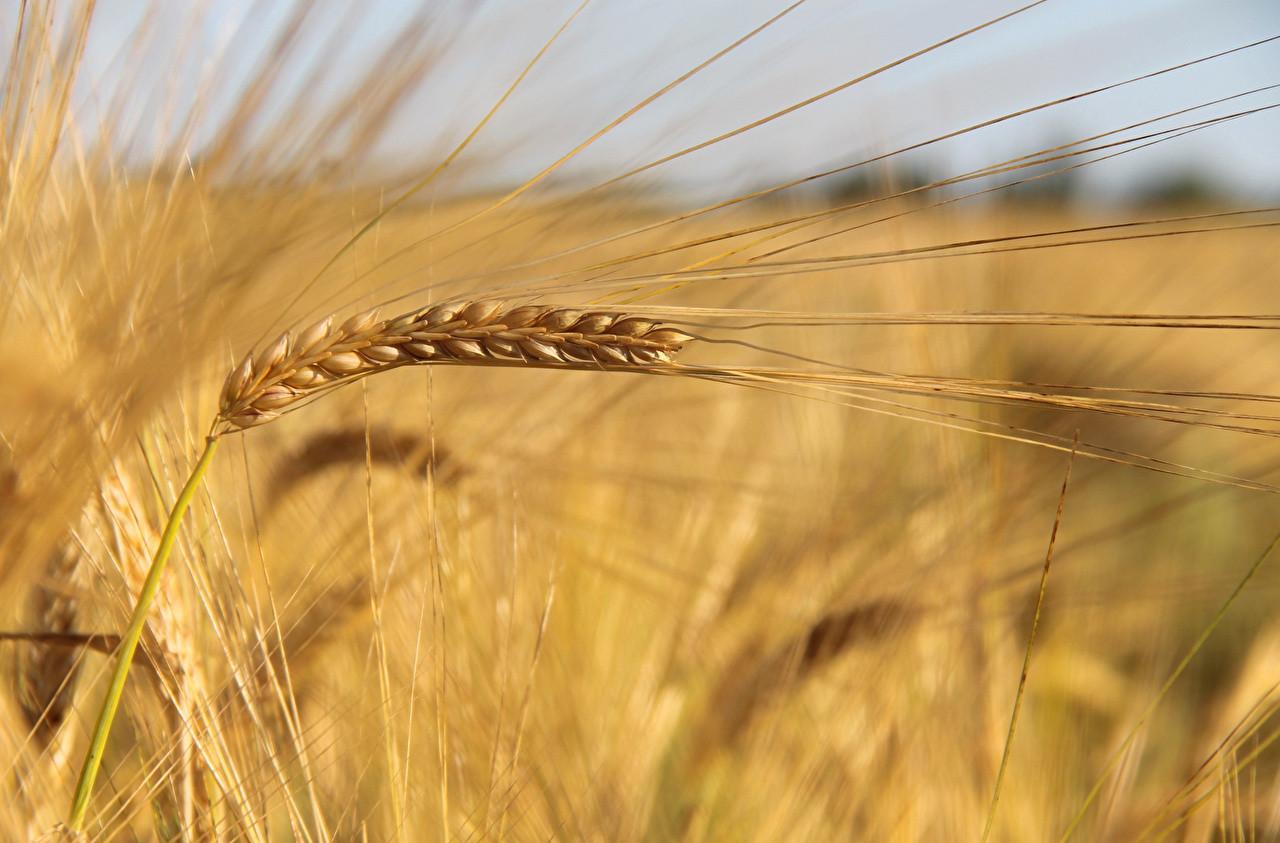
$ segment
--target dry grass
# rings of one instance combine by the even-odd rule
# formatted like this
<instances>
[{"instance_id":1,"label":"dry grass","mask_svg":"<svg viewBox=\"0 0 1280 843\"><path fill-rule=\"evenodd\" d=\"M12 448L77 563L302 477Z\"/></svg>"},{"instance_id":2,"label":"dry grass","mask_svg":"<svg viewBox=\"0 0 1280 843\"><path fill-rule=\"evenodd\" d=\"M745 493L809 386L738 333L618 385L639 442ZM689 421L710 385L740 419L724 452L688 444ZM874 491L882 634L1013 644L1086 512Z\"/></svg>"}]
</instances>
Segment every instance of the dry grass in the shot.
<instances>
[{"instance_id":1,"label":"dry grass","mask_svg":"<svg viewBox=\"0 0 1280 843\"><path fill-rule=\"evenodd\" d=\"M175 109L174 143L137 168L80 122L71 94L83 34L32 7L6 76L0 342L7 366L0 403L0 579L10 693L0 703L0 756L10 799L0 799L0 839L28 839L64 819L98 702L160 527L214 418L224 445L179 535L89 810L87 837L102 840L976 840L990 819L995 840L1089 839L1265 840L1278 834L1276 559L1255 563L1275 532L1280 473L1274 337L1280 311L1274 208L1089 212L953 201L958 184L1082 161L1061 145L917 190L886 183L872 198L838 204L768 189L706 203L665 195L580 186L556 194L553 168L492 196L456 190L474 171L465 140L382 187L351 187L319 164L371 149L441 45L419 20L332 101L267 101L307 40L304 14L213 128ZM1016 733L1005 741L1034 616L1039 624ZM1039 580L1060 503L1053 572L1039 605ZM996 813L989 809L1006 744L1009 764ZM1061 477L1078 451L1064 503Z\"/></svg>"}]
</instances>

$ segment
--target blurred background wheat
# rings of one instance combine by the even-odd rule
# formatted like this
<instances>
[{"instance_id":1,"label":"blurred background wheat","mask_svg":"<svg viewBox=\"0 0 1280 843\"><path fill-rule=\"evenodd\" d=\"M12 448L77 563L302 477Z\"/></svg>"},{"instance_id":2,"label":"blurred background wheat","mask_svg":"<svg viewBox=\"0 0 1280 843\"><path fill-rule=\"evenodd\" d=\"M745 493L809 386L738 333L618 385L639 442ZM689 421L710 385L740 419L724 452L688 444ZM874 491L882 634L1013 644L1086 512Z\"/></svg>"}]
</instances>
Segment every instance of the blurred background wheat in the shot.
<instances>
[{"instance_id":1,"label":"blurred background wheat","mask_svg":"<svg viewBox=\"0 0 1280 843\"><path fill-rule=\"evenodd\" d=\"M369 378L226 442L180 534L113 732L85 830L91 840L780 840L1280 840L1280 625L1273 615L1280 563L1266 554L1279 525L1280 317L1280 9L1268 0L873 2L204 2L10 0L0 11L4 48L0 204L0 622L6 693L0 697L0 840L38 839L64 820L115 650L168 510L193 464L233 362L287 328L380 305L386 314L465 297L634 310L693 334L677 376L424 366Z\"/></svg>"}]
</instances>

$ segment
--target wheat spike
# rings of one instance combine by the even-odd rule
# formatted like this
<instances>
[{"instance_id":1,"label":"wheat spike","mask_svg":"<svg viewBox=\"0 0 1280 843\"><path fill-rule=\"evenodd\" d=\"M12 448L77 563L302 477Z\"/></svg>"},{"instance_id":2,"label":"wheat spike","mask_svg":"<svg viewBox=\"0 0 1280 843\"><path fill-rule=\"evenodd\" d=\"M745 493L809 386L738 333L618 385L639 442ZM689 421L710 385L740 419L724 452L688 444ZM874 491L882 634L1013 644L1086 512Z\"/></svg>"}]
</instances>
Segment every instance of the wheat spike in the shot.
<instances>
[{"instance_id":1,"label":"wheat spike","mask_svg":"<svg viewBox=\"0 0 1280 843\"><path fill-rule=\"evenodd\" d=\"M18 651L22 654L19 675L19 701L28 725L33 730L41 746L47 745L59 730L70 707L71 688L78 663L77 649L36 642L28 649ZM34 587L30 602L35 628L42 632L62 634L75 632L79 611L79 586L82 556L80 548L71 541L60 547L49 556L43 581Z\"/></svg>"},{"instance_id":2,"label":"wheat spike","mask_svg":"<svg viewBox=\"0 0 1280 843\"><path fill-rule=\"evenodd\" d=\"M651 370L667 366L691 336L641 317L597 310L579 310L540 305L507 306L500 301L484 300L464 303L435 305L382 321L374 310L351 318L335 328L330 317L298 333L287 332L255 355L250 353L228 376L222 395L217 427L222 430L248 427L270 421L311 394L365 375L403 365L438 363L630 370Z\"/></svg>"}]
</instances>

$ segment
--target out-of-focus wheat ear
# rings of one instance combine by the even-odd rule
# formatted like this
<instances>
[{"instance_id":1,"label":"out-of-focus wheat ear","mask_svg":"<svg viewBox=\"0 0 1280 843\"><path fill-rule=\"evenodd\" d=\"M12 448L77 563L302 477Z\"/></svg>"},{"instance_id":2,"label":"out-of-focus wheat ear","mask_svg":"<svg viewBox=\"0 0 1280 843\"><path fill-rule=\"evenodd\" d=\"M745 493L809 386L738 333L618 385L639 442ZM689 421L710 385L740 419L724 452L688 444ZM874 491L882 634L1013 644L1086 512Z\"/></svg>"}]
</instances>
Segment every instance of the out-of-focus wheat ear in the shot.
<instances>
[{"instance_id":1,"label":"out-of-focus wheat ear","mask_svg":"<svg viewBox=\"0 0 1280 843\"><path fill-rule=\"evenodd\" d=\"M702 724L694 731L699 734L699 749L694 754L694 766L741 741L755 719L765 707L785 700L786 693L801 686L854 647L871 645L914 624L921 614L919 608L908 601L886 599L868 601L850 608L827 611L800 633L768 651L746 650L725 670L712 690Z\"/></svg>"},{"instance_id":2,"label":"out-of-focus wheat ear","mask_svg":"<svg viewBox=\"0 0 1280 843\"><path fill-rule=\"evenodd\" d=\"M49 822L57 813L51 799L60 789L79 736L77 730L66 726L74 701L75 683L83 648L64 639L76 639L82 583L87 566L83 562L83 549L71 532L49 556L27 595L23 620L30 637L20 634L9 637L14 643L16 702L27 732L23 754L12 761L11 775L16 785L11 797L26 810L26 839L70 840L76 838L64 829L49 830ZM0 520L17 511L22 499L19 472L6 461L0 463Z\"/></svg>"},{"instance_id":3,"label":"out-of-focus wheat ear","mask_svg":"<svg viewBox=\"0 0 1280 843\"><path fill-rule=\"evenodd\" d=\"M711 710L715 724L708 724L708 731L721 730L726 745L740 740L760 710L772 702L778 702L780 693L810 678L856 646L872 644L912 624L918 619L920 610L909 602L892 599L879 599L866 602L849 608L829 611L810 624L806 630L764 654L750 652L743 655L738 663L724 672L721 682L713 692Z\"/></svg>"},{"instance_id":4,"label":"out-of-focus wheat ear","mask_svg":"<svg viewBox=\"0 0 1280 843\"><path fill-rule=\"evenodd\" d=\"M81 651L77 648L48 643L33 643L18 647L19 704L34 739L41 749L48 747L58 733L71 707ZM43 633L66 634L76 631L79 612L79 595L83 569L81 548L70 538L50 555L41 579L32 589L29 622L32 629Z\"/></svg>"},{"instance_id":5,"label":"out-of-focus wheat ear","mask_svg":"<svg viewBox=\"0 0 1280 843\"><path fill-rule=\"evenodd\" d=\"M363 468L366 458L374 465L403 470L415 477L426 479L429 473L442 488L452 486L468 475L468 468L447 450L417 431L399 431L375 424L366 432L364 426L345 426L306 435L297 449L289 453L272 476L264 504L264 521L274 514L300 484L332 467L347 465Z\"/></svg>"},{"instance_id":6,"label":"out-of-focus wheat ear","mask_svg":"<svg viewBox=\"0 0 1280 843\"><path fill-rule=\"evenodd\" d=\"M714 759L738 745L749 732L753 722L769 705L784 702L787 692L802 687L804 682L857 646L872 644L914 624L920 616L920 608L905 600L883 599L870 601L845 609L832 610L819 617L800 633L769 649L755 644L747 645L723 671L699 703L691 706L681 731L685 737L677 762L667 767L667 793L679 794L695 793ZM670 805L671 821L682 830L693 815L693 803Z\"/></svg>"},{"instance_id":7,"label":"out-of-focus wheat ear","mask_svg":"<svg viewBox=\"0 0 1280 843\"><path fill-rule=\"evenodd\" d=\"M614 312L577 310L540 305L509 306L501 301L483 300L436 305L382 321L375 310L359 314L335 327L326 319L295 335L287 332L255 354L248 354L226 379L216 429L223 432L255 426L270 421L320 390L360 377L404 365L439 363L649 372L670 371L673 358L692 336L642 317Z\"/></svg>"}]
</instances>

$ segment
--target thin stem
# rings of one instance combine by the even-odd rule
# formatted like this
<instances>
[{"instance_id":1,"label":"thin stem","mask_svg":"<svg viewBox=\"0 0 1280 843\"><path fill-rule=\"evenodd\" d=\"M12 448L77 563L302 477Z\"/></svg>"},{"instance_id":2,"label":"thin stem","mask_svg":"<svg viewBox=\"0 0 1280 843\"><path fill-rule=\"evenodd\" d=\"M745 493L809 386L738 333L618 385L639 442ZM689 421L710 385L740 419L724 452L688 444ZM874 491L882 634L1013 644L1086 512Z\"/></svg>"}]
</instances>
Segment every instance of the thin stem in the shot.
<instances>
[{"instance_id":1,"label":"thin stem","mask_svg":"<svg viewBox=\"0 0 1280 843\"><path fill-rule=\"evenodd\" d=\"M183 517L206 473L216 450L218 438L213 434L207 438L205 448L171 510L160 541L141 589L128 627L120 643L118 659L94 729L77 785L67 825L71 831L81 831L84 822L92 789L97 776L112 724L120 702L129 670L144 628L149 608L156 594Z\"/></svg>"},{"instance_id":2,"label":"thin stem","mask_svg":"<svg viewBox=\"0 0 1280 843\"><path fill-rule=\"evenodd\" d=\"M982 843L987 843L992 833L1002 786L1011 756L1011 750L1027 683L1032 655L1047 589L1047 584L1075 458L1079 443L1079 432L1077 430L1061 489L1041 577L1031 625L1028 635L1020 677L1016 693L1008 731L993 790L992 799L981 839Z\"/></svg>"}]
</instances>

